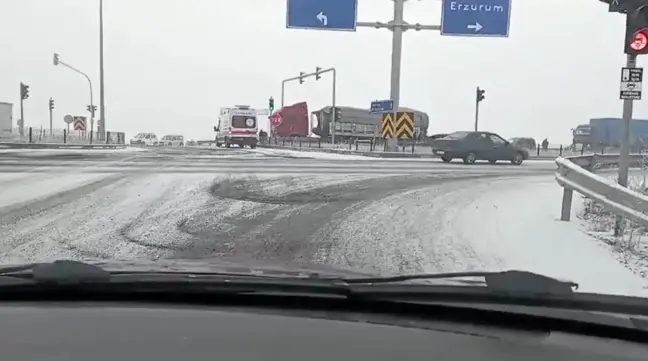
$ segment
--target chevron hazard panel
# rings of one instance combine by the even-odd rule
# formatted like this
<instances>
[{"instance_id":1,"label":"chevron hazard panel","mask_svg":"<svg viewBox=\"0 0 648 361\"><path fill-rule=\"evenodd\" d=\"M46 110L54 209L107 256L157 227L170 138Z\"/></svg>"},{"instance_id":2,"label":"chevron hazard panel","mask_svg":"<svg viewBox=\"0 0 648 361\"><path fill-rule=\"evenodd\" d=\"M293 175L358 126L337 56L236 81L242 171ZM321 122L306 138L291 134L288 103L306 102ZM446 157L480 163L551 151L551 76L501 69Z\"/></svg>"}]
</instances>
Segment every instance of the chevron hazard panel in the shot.
<instances>
[{"instance_id":1,"label":"chevron hazard panel","mask_svg":"<svg viewBox=\"0 0 648 361\"><path fill-rule=\"evenodd\" d=\"M382 116L382 127L381 131L382 137L386 139L390 139L395 137L395 129L394 114L392 113L383 113Z\"/></svg>"},{"instance_id":2,"label":"chevron hazard panel","mask_svg":"<svg viewBox=\"0 0 648 361\"><path fill-rule=\"evenodd\" d=\"M405 138L412 139L414 135L414 112L396 112L396 124L395 129L396 133L396 137L401 139Z\"/></svg>"}]
</instances>

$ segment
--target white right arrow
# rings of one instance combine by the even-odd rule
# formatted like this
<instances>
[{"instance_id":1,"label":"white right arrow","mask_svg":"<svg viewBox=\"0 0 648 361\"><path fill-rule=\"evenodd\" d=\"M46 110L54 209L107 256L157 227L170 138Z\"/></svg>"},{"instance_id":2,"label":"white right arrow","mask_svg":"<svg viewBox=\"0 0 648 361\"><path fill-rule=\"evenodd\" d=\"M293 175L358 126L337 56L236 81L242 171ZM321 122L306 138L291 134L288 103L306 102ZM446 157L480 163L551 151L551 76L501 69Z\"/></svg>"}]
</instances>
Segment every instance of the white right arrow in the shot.
<instances>
[{"instance_id":1,"label":"white right arrow","mask_svg":"<svg viewBox=\"0 0 648 361\"><path fill-rule=\"evenodd\" d=\"M328 19L326 15L322 12L321 12L316 16L319 21L325 26L327 26L328 22Z\"/></svg>"},{"instance_id":2,"label":"white right arrow","mask_svg":"<svg viewBox=\"0 0 648 361\"><path fill-rule=\"evenodd\" d=\"M475 24L471 24L467 26L467 28L475 31L476 32L480 31L483 27L480 23L476 22Z\"/></svg>"}]
</instances>

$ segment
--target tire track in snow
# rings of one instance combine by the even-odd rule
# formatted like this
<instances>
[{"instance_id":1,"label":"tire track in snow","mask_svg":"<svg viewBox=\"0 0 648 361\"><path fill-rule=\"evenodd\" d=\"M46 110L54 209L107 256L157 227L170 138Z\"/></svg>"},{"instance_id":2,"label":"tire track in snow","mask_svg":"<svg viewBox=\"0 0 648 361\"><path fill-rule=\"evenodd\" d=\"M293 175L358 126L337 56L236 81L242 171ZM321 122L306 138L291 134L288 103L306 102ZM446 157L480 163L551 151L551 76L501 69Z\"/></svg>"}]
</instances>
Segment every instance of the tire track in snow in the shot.
<instances>
[{"instance_id":1,"label":"tire track in snow","mask_svg":"<svg viewBox=\"0 0 648 361\"><path fill-rule=\"evenodd\" d=\"M397 274L500 269L504 262L482 245L488 242L475 243L473 239L465 236L461 230L471 226L459 219L463 209L470 206L484 192L492 192L493 188L502 189L501 182L512 178L499 176L488 179L481 178L478 184L468 179L451 182L443 181L376 201L356 205L339 214L339 219L322 230L335 244L330 247L321 249L316 257L318 262L383 274ZM516 177L515 181L525 181Z\"/></svg>"}]
</instances>

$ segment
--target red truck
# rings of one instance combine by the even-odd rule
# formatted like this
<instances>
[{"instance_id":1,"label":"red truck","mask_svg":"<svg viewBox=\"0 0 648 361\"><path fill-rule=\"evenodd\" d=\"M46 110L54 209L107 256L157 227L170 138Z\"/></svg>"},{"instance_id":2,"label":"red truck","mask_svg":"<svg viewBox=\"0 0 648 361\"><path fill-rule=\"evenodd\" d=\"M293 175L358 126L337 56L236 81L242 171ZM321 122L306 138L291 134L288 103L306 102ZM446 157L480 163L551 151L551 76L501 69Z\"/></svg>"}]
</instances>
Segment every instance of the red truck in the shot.
<instances>
[{"instance_id":1,"label":"red truck","mask_svg":"<svg viewBox=\"0 0 648 361\"><path fill-rule=\"evenodd\" d=\"M307 137L310 132L310 119L306 102L301 102L291 105L282 107L274 114L279 114L281 118L280 124L271 127L273 134L278 137Z\"/></svg>"}]
</instances>

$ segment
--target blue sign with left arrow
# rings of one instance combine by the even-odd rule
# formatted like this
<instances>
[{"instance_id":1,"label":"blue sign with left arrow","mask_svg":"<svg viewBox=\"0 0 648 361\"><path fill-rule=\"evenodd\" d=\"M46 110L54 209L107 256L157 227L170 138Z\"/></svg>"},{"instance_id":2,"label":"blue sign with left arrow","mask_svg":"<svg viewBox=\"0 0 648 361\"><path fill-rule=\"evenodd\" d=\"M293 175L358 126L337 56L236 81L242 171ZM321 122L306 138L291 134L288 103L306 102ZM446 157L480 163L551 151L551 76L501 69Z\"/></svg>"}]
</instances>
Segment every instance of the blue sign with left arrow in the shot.
<instances>
[{"instance_id":1,"label":"blue sign with left arrow","mask_svg":"<svg viewBox=\"0 0 648 361\"><path fill-rule=\"evenodd\" d=\"M511 0L443 0L442 6L441 35L452 36L497 37L509 37L511 10Z\"/></svg>"},{"instance_id":2,"label":"blue sign with left arrow","mask_svg":"<svg viewBox=\"0 0 648 361\"><path fill-rule=\"evenodd\" d=\"M356 31L357 23L357 16L358 0L287 0L286 27L290 29L311 29L335 31Z\"/></svg>"}]
</instances>

